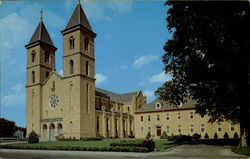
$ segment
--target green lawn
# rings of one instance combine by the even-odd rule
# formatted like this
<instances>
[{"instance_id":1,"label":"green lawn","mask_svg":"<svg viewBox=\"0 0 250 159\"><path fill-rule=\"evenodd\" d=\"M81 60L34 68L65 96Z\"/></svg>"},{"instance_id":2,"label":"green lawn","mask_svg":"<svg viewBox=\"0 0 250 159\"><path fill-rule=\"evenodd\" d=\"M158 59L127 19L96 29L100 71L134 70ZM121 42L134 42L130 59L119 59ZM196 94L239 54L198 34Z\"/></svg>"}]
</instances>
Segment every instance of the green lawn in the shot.
<instances>
[{"instance_id":1,"label":"green lawn","mask_svg":"<svg viewBox=\"0 0 250 159\"><path fill-rule=\"evenodd\" d=\"M24 143L8 145L2 146L2 148L10 148L29 149L42 149L53 150L51 149L60 150L88 150L103 149L104 151L109 149L110 147L110 143L117 141L120 141L118 140L104 140L100 141L57 141L45 142L41 142L34 144ZM163 149L167 147L172 143L171 141L163 140L155 140L155 149L158 150Z\"/></svg>"},{"instance_id":2,"label":"green lawn","mask_svg":"<svg viewBox=\"0 0 250 159\"><path fill-rule=\"evenodd\" d=\"M243 155L250 156L250 146L246 147L242 147L244 148L238 147L233 147L232 150L233 152Z\"/></svg>"}]
</instances>

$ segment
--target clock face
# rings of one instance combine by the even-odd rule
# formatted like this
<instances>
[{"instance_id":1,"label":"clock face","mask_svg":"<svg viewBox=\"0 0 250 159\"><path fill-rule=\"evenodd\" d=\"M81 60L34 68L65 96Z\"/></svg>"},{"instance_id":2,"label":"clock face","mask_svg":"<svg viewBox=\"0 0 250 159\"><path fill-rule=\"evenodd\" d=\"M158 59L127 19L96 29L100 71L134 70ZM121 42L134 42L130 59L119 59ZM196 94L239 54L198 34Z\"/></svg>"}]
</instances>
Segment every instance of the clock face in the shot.
<instances>
[{"instance_id":1,"label":"clock face","mask_svg":"<svg viewBox=\"0 0 250 159\"><path fill-rule=\"evenodd\" d=\"M50 105L52 108L56 108L58 106L59 100L58 96L56 94L52 94L50 98Z\"/></svg>"}]
</instances>

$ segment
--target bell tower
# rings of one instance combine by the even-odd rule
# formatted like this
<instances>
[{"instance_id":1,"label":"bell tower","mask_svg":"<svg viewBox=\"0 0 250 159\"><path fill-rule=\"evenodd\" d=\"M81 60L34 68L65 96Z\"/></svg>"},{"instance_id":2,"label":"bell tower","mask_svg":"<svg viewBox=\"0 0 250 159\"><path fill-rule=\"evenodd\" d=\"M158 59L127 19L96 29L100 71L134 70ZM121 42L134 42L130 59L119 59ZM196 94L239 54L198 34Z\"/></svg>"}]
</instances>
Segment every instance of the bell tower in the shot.
<instances>
[{"instance_id":1,"label":"bell tower","mask_svg":"<svg viewBox=\"0 0 250 159\"><path fill-rule=\"evenodd\" d=\"M29 42L25 47L27 50L27 75L26 94L27 101L26 99L27 123L27 134L34 130L36 133L41 134L40 129L40 125L42 101L42 86L43 82L47 79L49 75L55 66L55 51L58 49L54 45L45 26L43 22L42 13L43 12L41 9L41 18L39 23Z\"/></svg>"},{"instance_id":2,"label":"bell tower","mask_svg":"<svg viewBox=\"0 0 250 159\"><path fill-rule=\"evenodd\" d=\"M71 103L70 107L72 107L72 115L74 118L69 115L66 117L68 121L72 121L73 129L75 134L80 134L76 136L77 138L89 136L93 136L93 134L96 134L95 113L95 69L94 46L94 40L96 36L91 27L79 1L70 19L62 33L64 37L63 47L64 45L63 68L64 79L68 85L72 88L68 89L74 98ZM67 132L64 133L67 134Z\"/></svg>"}]
</instances>

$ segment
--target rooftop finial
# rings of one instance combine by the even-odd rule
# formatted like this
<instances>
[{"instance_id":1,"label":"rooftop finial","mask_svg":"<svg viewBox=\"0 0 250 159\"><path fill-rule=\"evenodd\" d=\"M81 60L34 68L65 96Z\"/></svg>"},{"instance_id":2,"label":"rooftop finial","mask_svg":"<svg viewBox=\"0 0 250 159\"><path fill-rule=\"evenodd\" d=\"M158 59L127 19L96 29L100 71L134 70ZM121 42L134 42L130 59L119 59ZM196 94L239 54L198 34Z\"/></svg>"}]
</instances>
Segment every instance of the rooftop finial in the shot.
<instances>
[{"instance_id":1,"label":"rooftop finial","mask_svg":"<svg viewBox=\"0 0 250 159\"><path fill-rule=\"evenodd\" d=\"M80 4L80 0L78 0L78 4Z\"/></svg>"},{"instance_id":2,"label":"rooftop finial","mask_svg":"<svg viewBox=\"0 0 250 159\"><path fill-rule=\"evenodd\" d=\"M40 20L43 21L42 13L43 13L42 7L40 13L41 15L40 16Z\"/></svg>"}]
</instances>

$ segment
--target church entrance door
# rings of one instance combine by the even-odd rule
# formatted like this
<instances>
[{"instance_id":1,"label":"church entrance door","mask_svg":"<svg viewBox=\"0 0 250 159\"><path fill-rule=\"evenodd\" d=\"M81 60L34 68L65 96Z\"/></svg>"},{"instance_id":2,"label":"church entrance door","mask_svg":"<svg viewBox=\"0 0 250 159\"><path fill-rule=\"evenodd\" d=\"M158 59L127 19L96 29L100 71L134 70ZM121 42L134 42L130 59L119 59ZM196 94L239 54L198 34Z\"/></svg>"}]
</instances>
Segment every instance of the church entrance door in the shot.
<instances>
[{"instance_id":1,"label":"church entrance door","mask_svg":"<svg viewBox=\"0 0 250 159\"><path fill-rule=\"evenodd\" d=\"M55 140L55 125L53 124L51 124L49 130L50 128L49 135L49 140L52 141L50 140Z\"/></svg>"}]
</instances>

